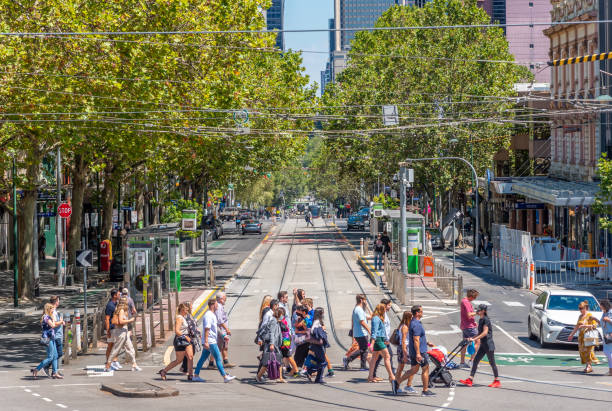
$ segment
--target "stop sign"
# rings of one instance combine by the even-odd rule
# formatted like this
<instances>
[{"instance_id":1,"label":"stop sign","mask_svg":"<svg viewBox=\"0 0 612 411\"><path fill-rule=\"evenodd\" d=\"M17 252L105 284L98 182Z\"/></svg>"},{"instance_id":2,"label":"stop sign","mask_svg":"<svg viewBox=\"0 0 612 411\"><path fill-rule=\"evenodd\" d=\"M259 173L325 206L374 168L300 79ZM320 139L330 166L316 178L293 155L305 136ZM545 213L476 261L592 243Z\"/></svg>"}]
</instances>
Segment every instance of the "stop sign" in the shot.
<instances>
[{"instance_id":1,"label":"stop sign","mask_svg":"<svg viewBox=\"0 0 612 411\"><path fill-rule=\"evenodd\" d=\"M72 210L70 204L66 203L62 203L58 208L58 212L59 216L63 218L67 218L71 216Z\"/></svg>"}]
</instances>

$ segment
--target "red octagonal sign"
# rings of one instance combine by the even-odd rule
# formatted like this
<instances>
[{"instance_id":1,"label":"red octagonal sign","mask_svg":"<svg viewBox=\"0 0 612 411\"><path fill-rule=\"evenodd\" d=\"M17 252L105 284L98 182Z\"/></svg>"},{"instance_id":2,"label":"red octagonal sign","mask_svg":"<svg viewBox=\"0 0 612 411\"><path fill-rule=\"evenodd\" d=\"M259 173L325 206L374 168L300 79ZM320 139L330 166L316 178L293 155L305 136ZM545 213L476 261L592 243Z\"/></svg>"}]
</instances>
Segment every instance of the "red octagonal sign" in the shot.
<instances>
[{"instance_id":1,"label":"red octagonal sign","mask_svg":"<svg viewBox=\"0 0 612 411\"><path fill-rule=\"evenodd\" d=\"M58 213L60 217L65 218L71 217L72 209L69 203L63 203L59 206L58 211Z\"/></svg>"}]
</instances>

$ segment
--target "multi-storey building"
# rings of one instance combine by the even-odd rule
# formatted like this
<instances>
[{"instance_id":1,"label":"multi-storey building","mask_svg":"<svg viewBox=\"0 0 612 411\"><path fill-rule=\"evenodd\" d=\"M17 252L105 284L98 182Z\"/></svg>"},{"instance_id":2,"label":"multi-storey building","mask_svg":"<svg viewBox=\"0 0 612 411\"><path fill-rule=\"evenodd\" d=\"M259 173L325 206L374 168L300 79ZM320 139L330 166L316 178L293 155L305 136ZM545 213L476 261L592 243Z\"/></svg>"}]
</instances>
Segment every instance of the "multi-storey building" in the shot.
<instances>
[{"instance_id":1,"label":"multi-storey building","mask_svg":"<svg viewBox=\"0 0 612 411\"><path fill-rule=\"evenodd\" d=\"M266 24L268 30L283 30L284 26L284 0L272 0L272 4L270 8L266 11ZM284 34L282 31L277 34L276 47L284 51Z\"/></svg>"}]
</instances>

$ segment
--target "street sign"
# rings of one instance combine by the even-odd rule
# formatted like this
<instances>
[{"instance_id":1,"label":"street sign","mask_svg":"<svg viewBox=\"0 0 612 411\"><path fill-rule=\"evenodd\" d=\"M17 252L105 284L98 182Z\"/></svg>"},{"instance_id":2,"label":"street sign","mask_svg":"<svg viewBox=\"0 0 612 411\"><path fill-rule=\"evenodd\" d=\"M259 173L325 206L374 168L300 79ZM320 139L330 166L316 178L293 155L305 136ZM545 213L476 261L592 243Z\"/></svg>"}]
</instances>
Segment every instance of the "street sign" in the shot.
<instances>
[{"instance_id":1,"label":"street sign","mask_svg":"<svg viewBox=\"0 0 612 411\"><path fill-rule=\"evenodd\" d=\"M90 217L89 213L85 213L84 216L84 224L86 229L89 229L90 227Z\"/></svg>"},{"instance_id":2,"label":"street sign","mask_svg":"<svg viewBox=\"0 0 612 411\"><path fill-rule=\"evenodd\" d=\"M533 203L517 202L519 203L515 203L515 209L545 209L546 207L547 206L543 203Z\"/></svg>"},{"instance_id":3,"label":"street sign","mask_svg":"<svg viewBox=\"0 0 612 411\"><path fill-rule=\"evenodd\" d=\"M92 250L86 249L84 250L78 250L76 253L76 262L78 267L89 267L93 266L93 255Z\"/></svg>"},{"instance_id":4,"label":"street sign","mask_svg":"<svg viewBox=\"0 0 612 411\"><path fill-rule=\"evenodd\" d=\"M71 216L72 210L70 204L66 203L62 203L58 208L58 212L61 218L67 218Z\"/></svg>"},{"instance_id":5,"label":"street sign","mask_svg":"<svg viewBox=\"0 0 612 411\"><path fill-rule=\"evenodd\" d=\"M583 260L578 260L577 264L579 268L593 268L606 267L608 266L607 259L587 259Z\"/></svg>"},{"instance_id":6,"label":"street sign","mask_svg":"<svg viewBox=\"0 0 612 411\"><path fill-rule=\"evenodd\" d=\"M233 116L236 123L236 124L241 125L246 124L249 120L249 112L246 110L237 110L239 111L235 111Z\"/></svg>"},{"instance_id":7,"label":"street sign","mask_svg":"<svg viewBox=\"0 0 612 411\"><path fill-rule=\"evenodd\" d=\"M40 212L42 213L37 213L38 217L55 217L56 215L56 213L54 212Z\"/></svg>"},{"instance_id":8,"label":"street sign","mask_svg":"<svg viewBox=\"0 0 612 411\"><path fill-rule=\"evenodd\" d=\"M234 184L233 183L229 183L228 185L228 189L231 190L235 189L234 188Z\"/></svg>"},{"instance_id":9,"label":"street sign","mask_svg":"<svg viewBox=\"0 0 612 411\"><path fill-rule=\"evenodd\" d=\"M383 108L383 122L385 126L394 126L399 125L399 121L398 110L396 105L384 105Z\"/></svg>"}]
</instances>

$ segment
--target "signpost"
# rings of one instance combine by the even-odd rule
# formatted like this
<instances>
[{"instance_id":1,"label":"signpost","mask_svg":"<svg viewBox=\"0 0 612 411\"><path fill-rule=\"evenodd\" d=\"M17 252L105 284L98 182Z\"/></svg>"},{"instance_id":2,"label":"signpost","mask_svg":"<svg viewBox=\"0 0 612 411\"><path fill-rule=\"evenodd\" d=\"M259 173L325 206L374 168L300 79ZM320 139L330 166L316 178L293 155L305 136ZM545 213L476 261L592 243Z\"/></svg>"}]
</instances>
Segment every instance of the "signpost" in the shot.
<instances>
[{"instance_id":1,"label":"signpost","mask_svg":"<svg viewBox=\"0 0 612 411\"><path fill-rule=\"evenodd\" d=\"M72 213L72 209L69 203L62 203L58 208L58 213L60 217L65 219L70 217Z\"/></svg>"},{"instance_id":2,"label":"signpost","mask_svg":"<svg viewBox=\"0 0 612 411\"><path fill-rule=\"evenodd\" d=\"M586 259L584 260L580 260L577 262L578 268L594 268L607 267L608 265L607 259Z\"/></svg>"},{"instance_id":3,"label":"signpost","mask_svg":"<svg viewBox=\"0 0 612 411\"><path fill-rule=\"evenodd\" d=\"M92 250L88 249L84 249L76 251L76 265L83 268L83 275L84 307L84 326L83 330L84 334L84 352L87 352L88 341L87 320L87 268L93 266L93 254Z\"/></svg>"}]
</instances>

